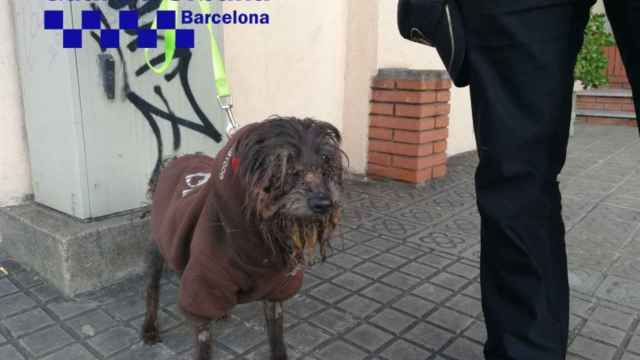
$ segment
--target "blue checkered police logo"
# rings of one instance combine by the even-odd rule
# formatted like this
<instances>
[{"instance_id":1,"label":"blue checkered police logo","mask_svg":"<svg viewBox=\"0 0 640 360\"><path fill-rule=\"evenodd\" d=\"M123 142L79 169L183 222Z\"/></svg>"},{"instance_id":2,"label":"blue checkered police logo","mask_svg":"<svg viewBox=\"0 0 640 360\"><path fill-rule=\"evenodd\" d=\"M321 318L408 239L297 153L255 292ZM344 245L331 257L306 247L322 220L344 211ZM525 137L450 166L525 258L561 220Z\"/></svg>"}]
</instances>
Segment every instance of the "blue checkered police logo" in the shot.
<instances>
[{"instance_id":1,"label":"blue checkered police logo","mask_svg":"<svg viewBox=\"0 0 640 360\"><path fill-rule=\"evenodd\" d=\"M99 39L101 48L120 48L120 30L137 32L137 48L156 48L158 44L158 32L164 30L176 30L176 48L194 48L194 29L176 29L176 11L157 11L157 29L143 28L139 27L139 12L135 10L127 10L119 11L119 27L115 29L102 29L102 15L100 11L90 10L82 10L81 29L64 29L64 12L59 10L46 10L44 14L44 26L46 30L63 30L63 48L83 48L83 30L100 31Z\"/></svg>"}]
</instances>

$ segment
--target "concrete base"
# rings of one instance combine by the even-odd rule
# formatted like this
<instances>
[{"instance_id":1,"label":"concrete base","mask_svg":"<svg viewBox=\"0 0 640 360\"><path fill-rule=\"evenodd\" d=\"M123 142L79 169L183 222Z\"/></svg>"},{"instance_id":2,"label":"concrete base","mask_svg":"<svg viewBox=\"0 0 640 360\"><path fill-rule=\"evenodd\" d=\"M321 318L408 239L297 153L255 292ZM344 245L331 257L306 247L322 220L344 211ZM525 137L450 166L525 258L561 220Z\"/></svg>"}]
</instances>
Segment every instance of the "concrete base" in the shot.
<instances>
[{"instance_id":1,"label":"concrete base","mask_svg":"<svg viewBox=\"0 0 640 360\"><path fill-rule=\"evenodd\" d=\"M32 202L23 205L0 208L0 230L2 237L0 247L24 266L34 270L68 296L109 285L128 276L141 272L142 268L144 247L149 237L149 220L142 218L142 210L87 223Z\"/></svg>"}]
</instances>

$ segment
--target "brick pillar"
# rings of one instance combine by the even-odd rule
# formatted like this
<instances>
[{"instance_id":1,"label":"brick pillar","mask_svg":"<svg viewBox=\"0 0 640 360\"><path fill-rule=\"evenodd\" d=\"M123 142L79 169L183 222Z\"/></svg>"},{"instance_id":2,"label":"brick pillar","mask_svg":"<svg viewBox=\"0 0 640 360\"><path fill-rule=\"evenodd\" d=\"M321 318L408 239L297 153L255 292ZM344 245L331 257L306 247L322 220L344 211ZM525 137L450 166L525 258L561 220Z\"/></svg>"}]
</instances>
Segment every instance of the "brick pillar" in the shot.
<instances>
[{"instance_id":1,"label":"brick pillar","mask_svg":"<svg viewBox=\"0 0 640 360\"><path fill-rule=\"evenodd\" d=\"M603 49L608 60L607 74L609 82L608 87L615 88L621 88L630 89L630 84L628 78L618 47L614 45Z\"/></svg>"},{"instance_id":2,"label":"brick pillar","mask_svg":"<svg viewBox=\"0 0 640 360\"><path fill-rule=\"evenodd\" d=\"M450 104L449 105L451 83L445 71L423 71L404 69L381 69L372 82L372 97L370 115L368 160L368 168L367 172L369 176L387 178L414 183L422 183L430 179L445 176L447 169L447 160L446 153Z\"/></svg>"}]
</instances>

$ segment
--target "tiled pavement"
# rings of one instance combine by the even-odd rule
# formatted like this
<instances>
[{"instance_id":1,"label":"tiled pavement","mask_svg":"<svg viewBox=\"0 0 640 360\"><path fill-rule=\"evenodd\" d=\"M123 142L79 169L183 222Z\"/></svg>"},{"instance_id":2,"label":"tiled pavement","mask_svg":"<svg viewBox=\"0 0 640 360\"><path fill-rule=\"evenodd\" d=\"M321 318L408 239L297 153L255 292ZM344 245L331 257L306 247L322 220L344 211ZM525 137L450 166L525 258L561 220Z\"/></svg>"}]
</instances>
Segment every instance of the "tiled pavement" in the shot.
<instances>
[{"instance_id":1,"label":"tiled pavement","mask_svg":"<svg viewBox=\"0 0 640 360\"><path fill-rule=\"evenodd\" d=\"M479 224L472 182L477 155L471 153L451 158L447 177L419 188L388 182L349 183L346 195L345 222L334 253L325 264L316 267L307 273L303 292L287 303L286 338L292 359L401 359L462 360L481 359L481 346L484 336L478 281ZM594 127L578 126L571 142L567 164L561 179L568 232L567 241L571 272L572 300L570 359L617 360L640 360L640 143L635 129L616 127ZM143 309L140 279L134 279L73 300L65 299L35 276L10 260L0 258L9 275L0 274L0 360L37 359L58 360L111 359L189 359L191 335L176 307L177 278L171 274L165 277L162 295L161 323L163 343L152 347L142 346L138 335ZM260 308L256 303L237 307L216 344L215 359L267 359L267 350Z\"/></svg>"}]
</instances>

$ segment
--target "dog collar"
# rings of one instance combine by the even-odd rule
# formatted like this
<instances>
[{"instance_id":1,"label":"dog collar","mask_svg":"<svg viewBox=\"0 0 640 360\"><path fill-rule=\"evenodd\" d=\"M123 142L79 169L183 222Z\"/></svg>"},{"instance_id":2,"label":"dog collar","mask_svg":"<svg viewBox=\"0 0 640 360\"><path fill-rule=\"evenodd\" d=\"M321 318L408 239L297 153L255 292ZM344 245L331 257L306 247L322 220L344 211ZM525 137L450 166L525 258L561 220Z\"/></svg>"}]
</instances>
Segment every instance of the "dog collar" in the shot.
<instances>
[{"instance_id":1,"label":"dog collar","mask_svg":"<svg viewBox=\"0 0 640 360\"><path fill-rule=\"evenodd\" d=\"M238 156L234 154L235 150L235 147L231 147L225 155L218 177L221 182L225 178L227 170L230 166L233 172L236 173L239 166L240 160Z\"/></svg>"},{"instance_id":2,"label":"dog collar","mask_svg":"<svg viewBox=\"0 0 640 360\"><path fill-rule=\"evenodd\" d=\"M234 172L237 172L240 162L240 160L238 156L234 155L231 159L231 167Z\"/></svg>"}]
</instances>

